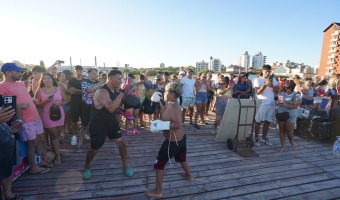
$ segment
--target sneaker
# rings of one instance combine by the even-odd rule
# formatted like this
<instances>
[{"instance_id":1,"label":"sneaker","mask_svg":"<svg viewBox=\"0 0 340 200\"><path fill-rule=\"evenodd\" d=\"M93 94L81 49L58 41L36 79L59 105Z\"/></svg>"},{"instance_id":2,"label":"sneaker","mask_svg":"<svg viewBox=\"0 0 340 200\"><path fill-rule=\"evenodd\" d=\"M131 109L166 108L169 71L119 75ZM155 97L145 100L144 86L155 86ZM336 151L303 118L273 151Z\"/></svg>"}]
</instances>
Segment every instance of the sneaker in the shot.
<instances>
[{"instance_id":1,"label":"sneaker","mask_svg":"<svg viewBox=\"0 0 340 200\"><path fill-rule=\"evenodd\" d=\"M138 129L135 128L133 131L134 134L139 134L140 133Z\"/></svg>"},{"instance_id":2,"label":"sneaker","mask_svg":"<svg viewBox=\"0 0 340 200\"><path fill-rule=\"evenodd\" d=\"M124 133L126 136L132 135L131 134L129 130L125 130Z\"/></svg>"},{"instance_id":3,"label":"sneaker","mask_svg":"<svg viewBox=\"0 0 340 200\"><path fill-rule=\"evenodd\" d=\"M255 146L260 147L260 142L258 138L256 138L254 144Z\"/></svg>"},{"instance_id":4,"label":"sneaker","mask_svg":"<svg viewBox=\"0 0 340 200\"><path fill-rule=\"evenodd\" d=\"M90 136L87 134L85 134L85 139L87 140L91 140Z\"/></svg>"},{"instance_id":5,"label":"sneaker","mask_svg":"<svg viewBox=\"0 0 340 200\"><path fill-rule=\"evenodd\" d=\"M272 144L268 138L265 139L265 144L271 146L273 145L273 142Z\"/></svg>"}]
</instances>

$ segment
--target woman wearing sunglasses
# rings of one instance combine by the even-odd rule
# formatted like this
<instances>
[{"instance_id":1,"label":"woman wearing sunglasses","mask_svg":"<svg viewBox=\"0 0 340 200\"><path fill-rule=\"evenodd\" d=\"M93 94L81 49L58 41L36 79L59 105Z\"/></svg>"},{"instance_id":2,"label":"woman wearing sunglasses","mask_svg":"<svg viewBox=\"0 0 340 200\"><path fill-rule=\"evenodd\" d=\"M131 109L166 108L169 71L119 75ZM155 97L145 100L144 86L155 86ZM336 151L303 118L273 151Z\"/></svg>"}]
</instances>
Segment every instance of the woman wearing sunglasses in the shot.
<instances>
[{"instance_id":1,"label":"woman wearing sunglasses","mask_svg":"<svg viewBox=\"0 0 340 200\"><path fill-rule=\"evenodd\" d=\"M289 141L294 149L295 149L296 145L293 140L293 131L296 123L297 117L297 109L300 105L302 101L302 99L300 95L295 92L294 91L295 86L296 86L293 80L288 80L285 84L284 88L280 94L278 99L276 102L277 106L278 104L278 108L277 113L289 112L289 117L288 119L284 121L279 121L278 119L279 129L279 134L281 146L280 149L281 152L284 151L285 141L287 135Z\"/></svg>"},{"instance_id":2,"label":"woman wearing sunglasses","mask_svg":"<svg viewBox=\"0 0 340 200\"><path fill-rule=\"evenodd\" d=\"M228 84L230 82L219 82L219 88L217 89L216 96L216 108L215 112L216 116L214 124L213 129L212 135L215 135L217 127L221 121L223 117L224 112L228 102L229 98L232 98L232 95L231 90L232 86Z\"/></svg>"}]
</instances>

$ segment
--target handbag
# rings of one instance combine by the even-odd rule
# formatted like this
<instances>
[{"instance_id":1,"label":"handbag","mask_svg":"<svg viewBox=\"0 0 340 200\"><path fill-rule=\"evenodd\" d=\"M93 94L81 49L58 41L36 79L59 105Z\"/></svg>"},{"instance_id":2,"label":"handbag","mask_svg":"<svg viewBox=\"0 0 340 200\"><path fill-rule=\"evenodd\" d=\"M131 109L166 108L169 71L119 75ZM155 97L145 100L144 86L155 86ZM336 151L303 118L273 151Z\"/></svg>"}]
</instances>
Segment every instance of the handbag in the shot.
<instances>
[{"instance_id":1,"label":"handbag","mask_svg":"<svg viewBox=\"0 0 340 200\"><path fill-rule=\"evenodd\" d=\"M61 119L61 112L60 107L56 105L52 105L50 108L50 119L53 121L57 121Z\"/></svg>"},{"instance_id":2,"label":"handbag","mask_svg":"<svg viewBox=\"0 0 340 200\"><path fill-rule=\"evenodd\" d=\"M276 115L277 121L286 121L289 117L289 112L284 112L280 113L276 111Z\"/></svg>"}]
</instances>

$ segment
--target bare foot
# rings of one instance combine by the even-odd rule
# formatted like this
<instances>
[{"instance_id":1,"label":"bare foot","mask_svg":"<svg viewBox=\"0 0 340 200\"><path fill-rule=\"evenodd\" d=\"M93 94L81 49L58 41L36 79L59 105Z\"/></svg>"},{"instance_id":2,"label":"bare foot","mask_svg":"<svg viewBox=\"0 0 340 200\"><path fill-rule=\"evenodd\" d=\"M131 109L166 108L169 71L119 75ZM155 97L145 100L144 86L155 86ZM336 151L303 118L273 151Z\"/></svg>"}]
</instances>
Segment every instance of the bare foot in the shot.
<instances>
[{"instance_id":1,"label":"bare foot","mask_svg":"<svg viewBox=\"0 0 340 200\"><path fill-rule=\"evenodd\" d=\"M163 198L161 197L163 196L161 191L161 193L156 192L156 190L154 189L149 189L145 191L145 194L149 197Z\"/></svg>"},{"instance_id":2,"label":"bare foot","mask_svg":"<svg viewBox=\"0 0 340 200\"><path fill-rule=\"evenodd\" d=\"M279 150L279 152L283 152L284 151L284 147L281 147Z\"/></svg>"},{"instance_id":3,"label":"bare foot","mask_svg":"<svg viewBox=\"0 0 340 200\"><path fill-rule=\"evenodd\" d=\"M296 150L297 145L294 143L292 145L293 150Z\"/></svg>"},{"instance_id":4,"label":"bare foot","mask_svg":"<svg viewBox=\"0 0 340 200\"><path fill-rule=\"evenodd\" d=\"M190 181L193 181L193 177L190 175L188 175L184 172L180 173L181 176L186 179Z\"/></svg>"}]
</instances>

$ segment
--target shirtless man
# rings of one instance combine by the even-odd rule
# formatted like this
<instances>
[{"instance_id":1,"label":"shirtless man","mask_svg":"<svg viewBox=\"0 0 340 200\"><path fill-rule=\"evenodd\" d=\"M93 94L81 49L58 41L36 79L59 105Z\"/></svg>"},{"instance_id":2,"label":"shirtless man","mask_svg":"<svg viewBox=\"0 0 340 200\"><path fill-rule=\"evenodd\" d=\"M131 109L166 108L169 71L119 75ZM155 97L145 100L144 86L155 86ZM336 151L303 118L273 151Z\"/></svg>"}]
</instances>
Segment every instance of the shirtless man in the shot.
<instances>
[{"instance_id":1,"label":"shirtless man","mask_svg":"<svg viewBox=\"0 0 340 200\"><path fill-rule=\"evenodd\" d=\"M156 187L153 189L149 189L145 192L147 196L152 197L162 198L162 185L164 173L164 169L167 162L173 157L175 157L175 161L180 163L185 172L179 174L189 181L193 180L188 164L186 160L186 136L184 132L182 124L181 111L181 107L177 101L177 99L182 93L182 88L181 84L177 83L169 83L165 88L165 99L168 103L162 115L161 120L156 120L151 123L151 131L155 132L163 130L163 134L165 138L159 151L154 165L154 169L156 169Z\"/></svg>"},{"instance_id":2,"label":"shirtless man","mask_svg":"<svg viewBox=\"0 0 340 200\"><path fill-rule=\"evenodd\" d=\"M130 167L128 167L127 160L127 152L126 145L123 139L117 119L116 110L120 109L120 105L124 95L123 93L119 93L118 90L121 83L122 77L122 73L117 70L111 70L108 75L108 79L107 83L100 86L94 94L93 99L93 103L91 115L91 119L89 129L91 136L91 148L87 154L85 168L83 172L83 179L87 180L91 178L91 173L90 164L94 157L98 151L103 145L107 136L112 140L118 145L123 165L123 170L126 176L130 177L134 174L134 170Z\"/></svg>"}]
</instances>

